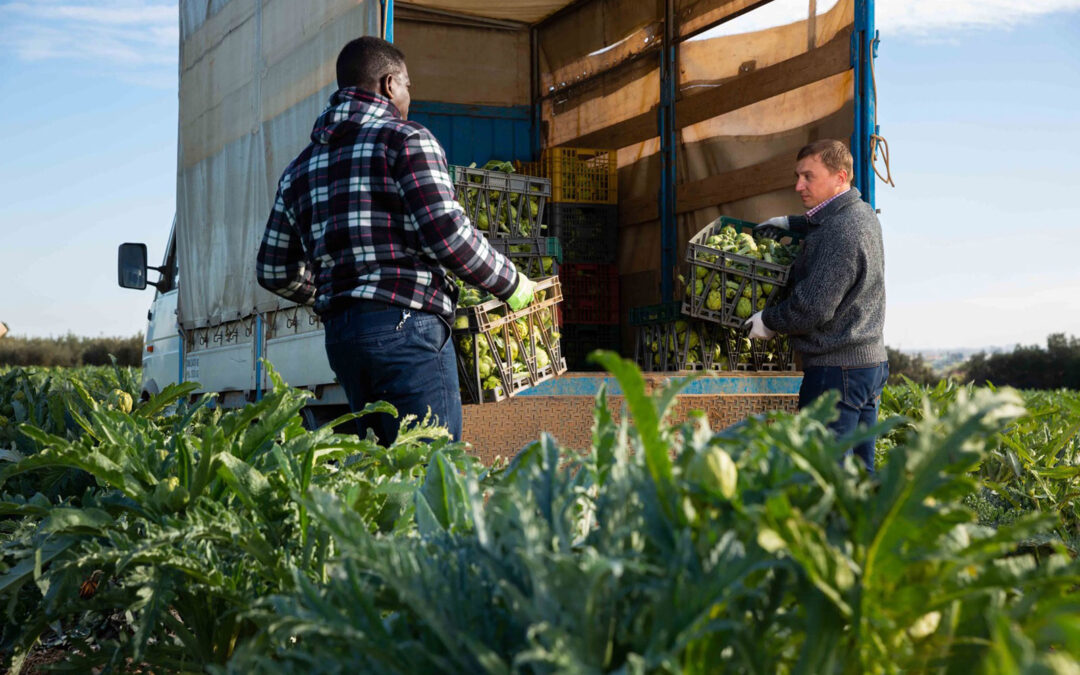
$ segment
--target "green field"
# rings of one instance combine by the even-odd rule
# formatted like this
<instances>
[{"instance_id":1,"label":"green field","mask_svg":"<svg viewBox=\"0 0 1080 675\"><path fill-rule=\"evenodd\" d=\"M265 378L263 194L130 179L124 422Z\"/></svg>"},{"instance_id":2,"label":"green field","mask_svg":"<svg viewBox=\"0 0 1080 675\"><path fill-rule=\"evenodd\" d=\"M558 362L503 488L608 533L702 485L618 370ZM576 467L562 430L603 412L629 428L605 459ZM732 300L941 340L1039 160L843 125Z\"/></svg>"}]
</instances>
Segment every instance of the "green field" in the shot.
<instances>
[{"instance_id":1,"label":"green field","mask_svg":"<svg viewBox=\"0 0 1080 675\"><path fill-rule=\"evenodd\" d=\"M309 394L282 385L244 410L223 412L190 395L194 385L173 386L148 402L139 402L136 369L0 369L0 508L5 512L0 540L0 651L14 672L30 653L61 657L68 671L355 673L695 673L1080 672L1080 509L1080 394L1070 391L1021 393L951 385L890 387L883 398L878 475L868 478L851 462L837 462L847 447L827 433L831 400L796 416L781 413L717 432L701 417L679 426L664 421L674 390L647 397L639 371L629 363L605 354L605 366L620 379L633 425L617 426L598 400L591 453L571 454L545 435L504 467L482 467L433 427L404 432L388 450L353 436L303 430L298 412Z\"/></svg>"}]
</instances>

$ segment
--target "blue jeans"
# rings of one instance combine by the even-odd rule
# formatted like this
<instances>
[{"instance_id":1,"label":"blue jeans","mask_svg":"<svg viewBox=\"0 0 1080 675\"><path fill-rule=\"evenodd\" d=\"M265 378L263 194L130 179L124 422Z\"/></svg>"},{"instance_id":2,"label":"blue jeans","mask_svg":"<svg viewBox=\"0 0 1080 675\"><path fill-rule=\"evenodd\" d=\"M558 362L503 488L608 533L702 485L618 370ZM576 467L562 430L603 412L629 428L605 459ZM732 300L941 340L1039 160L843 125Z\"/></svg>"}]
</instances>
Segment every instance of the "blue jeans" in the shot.
<instances>
[{"instance_id":1,"label":"blue jeans","mask_svg":"<svg viewBox=\"0 0 1080 675\"><path fill-rule=\"evenodd\" d=\"M361 303L324 320L326 349L329 362L345 392L354 412L375 401L385 401L395 406L399 415L398 419L384 413L368 415L357 420L358 432L362 438L370 428L374 430L382 445L388 446L396 439L401 417L411 413L421 421L429 409L440 425L448 428L454 440L461 440L462 412L456 357L449 324L439 316L414 310L405 319L406 310L376 303Z\"/></svg>"},{"instance_id":2,"label":"blue jeans","mask_svg":"<svg viewBox=\"0 0 1080 675\"><path fill-rule=\"evenodd\" d=\"M882 362L875 365L863 367L832 366L806 367L799 393L799 409L806 407L827 391L834 390L839 392L840 399L837 405L840 417L828 427L841 439L855 432L859 426L867 427L876 424L881 394L889 375L888 362ZM870 473L874 471L874 438L856 444L852 452L861 459Z\"/></svg>"}]
</instances>

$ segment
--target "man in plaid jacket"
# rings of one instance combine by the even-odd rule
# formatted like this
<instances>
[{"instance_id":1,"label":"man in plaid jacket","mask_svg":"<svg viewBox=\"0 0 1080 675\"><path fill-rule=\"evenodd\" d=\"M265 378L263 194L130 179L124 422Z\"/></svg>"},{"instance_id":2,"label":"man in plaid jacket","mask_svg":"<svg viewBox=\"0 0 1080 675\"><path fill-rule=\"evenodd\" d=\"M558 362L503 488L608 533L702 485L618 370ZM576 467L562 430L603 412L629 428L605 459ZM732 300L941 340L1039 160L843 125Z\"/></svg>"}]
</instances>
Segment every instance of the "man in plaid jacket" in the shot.
<instances>
[{"instance_id":1,"label":"man in plaid jacket","mask_svg":"<svg viewBox=\"0 0 1080 675\"><path fill-rule=\"evenodd\" d=\"M410 101L408 72L402 52L384 40L364 36L345 45L337 60L338 89L315 123L310 143L284 171L258 255L257 273L260 285L292 301L314 306L325 326L327 356L354 412L380 399L393 404L400 417L410 414L423 418L429 410L457 441L461 435L461 407L455 351L450 335L458 290L447 271L520 309L532 301L533 284L472 227L456 200L443 149L426 127L406 120ZM385 413L364 415L357 423L363 436L370 428L386 446L396 438L399 421Z\"/></svg>"}]
</instances>

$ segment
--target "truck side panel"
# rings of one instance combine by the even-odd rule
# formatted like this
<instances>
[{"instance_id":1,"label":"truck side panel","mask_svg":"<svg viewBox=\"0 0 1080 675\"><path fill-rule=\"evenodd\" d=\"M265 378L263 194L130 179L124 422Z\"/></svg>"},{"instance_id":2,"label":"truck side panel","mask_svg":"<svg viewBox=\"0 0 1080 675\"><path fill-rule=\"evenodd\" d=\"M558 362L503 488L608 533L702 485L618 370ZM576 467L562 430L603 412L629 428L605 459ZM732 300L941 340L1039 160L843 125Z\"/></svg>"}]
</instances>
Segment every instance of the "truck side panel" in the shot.
<instances>
[{"instance_id":1,"label":"truck side panel","mask_svg":"<svg viewBox=\"0 0 1080 675\"><path fill-rule=\"evenodd\" d=\"M480 167L490 160L532 159L532 135L531 114L529 106L476 106L434 102L416 101L410 107L410 119L420 122L432 132L444 147L450 164L467 166L473 163Z\"/></svg>"}]
</instances>

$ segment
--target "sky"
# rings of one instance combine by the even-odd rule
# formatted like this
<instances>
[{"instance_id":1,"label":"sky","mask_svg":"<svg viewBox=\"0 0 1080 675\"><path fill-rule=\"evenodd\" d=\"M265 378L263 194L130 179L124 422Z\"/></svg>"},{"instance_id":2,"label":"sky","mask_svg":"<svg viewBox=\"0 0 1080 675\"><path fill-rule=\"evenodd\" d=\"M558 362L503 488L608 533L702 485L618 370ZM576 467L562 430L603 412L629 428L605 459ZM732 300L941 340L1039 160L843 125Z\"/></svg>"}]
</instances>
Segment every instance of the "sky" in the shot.
<instances>
[{"instance_id":1,"label":"sky","mask_svg":"<svg viewBox=\"0 0 1080 675\"><path fill-rule=\"evenodd\" d=\"M977 348L1015 344L1043 344L1050 333L1080 334L1080 208L1074 197L1080 176L1080 0L876 0L881 43L876 66L880 132L888 141L895 188L877 184L886 252L886 344L903 349ZM0 317L15 335L131 335L144 329L152 291L121 290L116 283L116 248L123 241L146 242L152 262L162 256L175 209L177 113L177 7L169 0L0 0L0 251ZM752 30L754 22L775 23L807 0L779 0L744 17L733 30Z\"/></svg>"}]
</instances>

